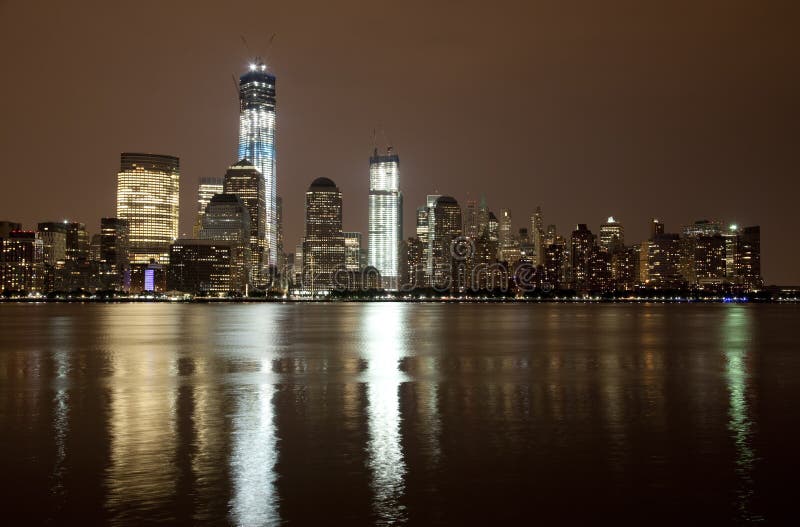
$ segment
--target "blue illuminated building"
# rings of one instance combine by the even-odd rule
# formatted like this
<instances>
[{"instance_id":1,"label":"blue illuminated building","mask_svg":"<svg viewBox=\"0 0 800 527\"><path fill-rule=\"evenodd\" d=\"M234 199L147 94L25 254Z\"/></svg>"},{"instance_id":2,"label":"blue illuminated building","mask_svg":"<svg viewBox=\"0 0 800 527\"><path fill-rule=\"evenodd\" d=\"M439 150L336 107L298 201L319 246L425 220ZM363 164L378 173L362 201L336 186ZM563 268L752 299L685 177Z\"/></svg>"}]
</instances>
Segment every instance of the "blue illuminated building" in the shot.
<instances>
[{"instance_id":1,"label":"blue illuminated building","mask_svg":"<svg viewBox=\"0 0 800 527\"><path fill-rule=\"evenodd\" d=\"M256 60L250 67L249 71L240 77L239 87L240 109L240 125L238 159L248 159L263 175L265 182L265 211L266 219L265 238L266 252L265 265L277 266L277 207L276 198L275 143L276 117L275 76L267 72L267 67L262 61Z\"/></svg>"}]
</instances>

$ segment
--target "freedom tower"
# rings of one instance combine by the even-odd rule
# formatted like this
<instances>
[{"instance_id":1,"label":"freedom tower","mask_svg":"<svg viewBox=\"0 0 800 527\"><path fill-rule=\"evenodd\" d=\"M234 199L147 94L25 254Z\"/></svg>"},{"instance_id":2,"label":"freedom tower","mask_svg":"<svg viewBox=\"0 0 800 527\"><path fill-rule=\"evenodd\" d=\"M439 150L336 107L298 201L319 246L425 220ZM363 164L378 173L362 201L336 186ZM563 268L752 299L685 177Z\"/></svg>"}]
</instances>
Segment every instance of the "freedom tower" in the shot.
<instances>
[{"instance_id":1,"label":"freedom tower","mask_svg":"<svg viewBox=\"0 0 800 527\"><path fill-rule=\"evenodd\" d=\"M392 147L388 147L385 154L380 153L376 147L369 161L370 184L369 188L368 263L379 271L382 278L382 286L389 290L397 290L399 274L399 249L402 238L402 194L399 189L399 156L393 152Z\"/></svg>"},{"instance_id":2,"label":"freedom tower","mask_svg":"<svg viewBox=\"0 0 800 527\"><path fill-rule=\"evenodd\" d=\"M276 190L275 151L276 110L275 86L276 82L275 76L267 72L267 67L259 58L254 63L250 64L249 71L240 77L239 86L240 116L238 160L246 159L261 172L265 181L265 242L266 248L263 264L272 267L277 266L277 213Z\"/></svg>"}]
</instances>

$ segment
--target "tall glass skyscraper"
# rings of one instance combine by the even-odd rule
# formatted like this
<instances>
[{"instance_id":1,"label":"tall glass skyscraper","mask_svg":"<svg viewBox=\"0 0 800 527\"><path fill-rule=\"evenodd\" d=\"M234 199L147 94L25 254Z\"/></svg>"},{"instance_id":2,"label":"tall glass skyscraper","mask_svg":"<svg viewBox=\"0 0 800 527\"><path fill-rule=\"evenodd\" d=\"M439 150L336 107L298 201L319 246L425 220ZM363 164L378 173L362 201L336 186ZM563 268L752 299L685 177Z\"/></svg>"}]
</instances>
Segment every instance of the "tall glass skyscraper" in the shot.
<instances>
[{"instance_id":1,"label":"tall glass skyscraper","mask_svg":"<svg viewBox=\"0 0 800 527\"><path fill-rule=\"evenodd\" d=\"M258 60L250 66L250 70L240 77L239 89L240 107L240 126L238 159L247 159L262 173L265 183L265 246L265 265L277 266L277 251L278 247L277 232L276 176L275 149L276 114L276 81L275 76L267 72L266 64Z\"/></svg>"},{"instance_id":2,"label":"tall glass skyscraper","mask_svg":"<svg viewBox=\"0 0 800 527\"><path fill-rule=\"evenodd\" d=\"M385 155L380 155L376 147L370 159L369 217L368 232L368 265L375 267L381 274L384 288L391 290L397 289L399 274L399 252L402 239L402 195L399 189L399 156L393 152L392 147L388 147Z\"/></svg>"},{"instance_id":3,"label":"tall glass skyscraper","mask_svg":"<svg viewBox=\"0 0 800 527\"><path fill-rule=\"evenodd\" d=\"M128 221L129 229L130 263L147 264L153 259L162 264L169 263L169 246L178 237L179 193L179 159L173 156L141 153L122 153L120 170L117 180L117 218Z\"/></svg>"}]
</instances>

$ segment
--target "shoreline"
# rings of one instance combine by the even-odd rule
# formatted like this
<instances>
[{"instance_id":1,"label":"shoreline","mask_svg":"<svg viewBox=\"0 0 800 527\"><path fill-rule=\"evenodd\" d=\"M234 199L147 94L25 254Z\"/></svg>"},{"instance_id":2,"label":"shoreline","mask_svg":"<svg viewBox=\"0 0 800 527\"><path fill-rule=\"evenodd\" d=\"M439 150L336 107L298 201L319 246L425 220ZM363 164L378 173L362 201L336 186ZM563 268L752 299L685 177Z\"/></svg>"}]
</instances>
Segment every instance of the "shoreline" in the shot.
<instances>
[{"instance_id":1,"label":"shoreline","mask_svg":"<svg viewBox=\"0 0 800 527\"><path fill-rule=\"evenodd\" d=\"M397 303L444 304L791 304L800 304L800 298L787 298L755 299L739 297L695 298L619 298L615 299L601 298L483 298L479 299L469 298L452 298L404 299L400 298L362 299L355 298L351 299L255 298L174 298L156 297L154 298L62 298L58 299L38 298L22 298L0 299L0 304L42 304L46 303L95 304L159 303L204 304L232 304L277 303L289 304L300 303L326 304L343 303Z\"/></svg>"}]
</instances>

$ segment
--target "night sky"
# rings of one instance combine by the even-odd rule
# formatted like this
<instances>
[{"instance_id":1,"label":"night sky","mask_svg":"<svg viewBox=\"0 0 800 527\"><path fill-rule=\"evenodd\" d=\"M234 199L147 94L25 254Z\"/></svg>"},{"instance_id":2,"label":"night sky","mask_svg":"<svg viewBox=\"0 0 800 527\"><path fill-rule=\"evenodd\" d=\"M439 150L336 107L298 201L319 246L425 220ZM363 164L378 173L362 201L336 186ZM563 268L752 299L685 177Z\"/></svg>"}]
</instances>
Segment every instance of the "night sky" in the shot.
<instances>
[{"instance_id":1,"label":"night sky","mask_svg":"<svg viewBox=\"0 0 800 527\"><path fill-rule=\"evenodd\" d=\"M302 236L304 192L311 180L325 175L343 190L345 230L367 231L368 164L374 128L380 144L392 143L401 157L401 186L405 199L405 236L413 235L414 211L434 190L464 200L485 194L491 209L511 208L515 228L528 225L531 211L541 204L546 220L566 236L580 221L596 231L609 214L624 222L628 243L646 238L649 217L660 217L671 231L700 218L762 225L763 271L767 283L800 284L800 248L796 232L800 130L800 3L789 1L608 1L408 1L227 1L204 7L198 2L52 2L0 0L0 154L3 184L0 193L0 220L21 221L30 229L39 221L71 218L97 233L100 217L115 215L116 174L122 150L178 155L181 159L181 233L189 233L195 217L197 180L202 176L220 176L236 161L238 102L231 75L246 71L249 55L262 54L278 81L277 187L284 200L287 253ZM272 33L278 34L265 54Z\"/></svg>"}]
</instances>

